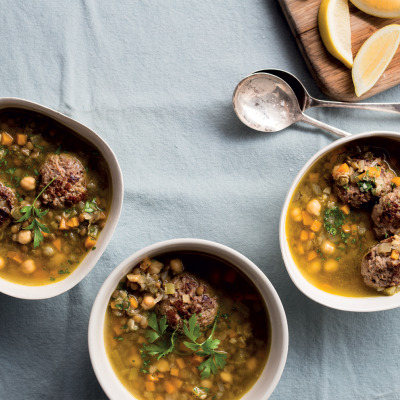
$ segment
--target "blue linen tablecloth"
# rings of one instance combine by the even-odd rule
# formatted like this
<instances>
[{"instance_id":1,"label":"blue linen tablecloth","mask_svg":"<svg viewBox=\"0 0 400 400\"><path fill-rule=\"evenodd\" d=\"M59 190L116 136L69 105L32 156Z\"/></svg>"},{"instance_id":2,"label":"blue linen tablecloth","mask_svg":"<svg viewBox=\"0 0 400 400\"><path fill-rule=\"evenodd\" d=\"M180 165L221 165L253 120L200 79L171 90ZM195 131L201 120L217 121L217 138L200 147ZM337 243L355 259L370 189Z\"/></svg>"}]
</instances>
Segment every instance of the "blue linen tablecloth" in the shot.
<instances>
[{"instance_id":1,"label":"blue linen tablecloth","mask_svg":"<svg viewBox=\"0 0 400 400\"><path fill-rule=\"evenodd\" d=\"M281 133L264 134L251 131L238 121L231 106L231 95L237 82L252 71L269 67L286 69L298 75L314 95L321 96L305 65L277 2L272 0L224 1L207 0L83 1L56 2L48 0L33 2L1 0L1 53L0 96L25 98L63 112L94 129L111 145L121 164L125 182L125 200L122 215L114 237L95 268L81 283L65 294L44 301L26 301L0 295L0 399L106 399L91 367L87 343L87 328L91 306L100 287L111 271L130 254L151 243L176 237L195 237L213 240L232 247L247 256L259 266L277 289L287 313L290 335L290 344L286 368L271 399L371 399L388 400L400 398L400 310L363 314L336 311L314 303L297 290L286 272L279 249L278 224L281 207L290 184L308 158L335 138L299 123ZM376 129L399 130L399 116L368 112L331 110L308 110L309 115L354 133ZM400 86L374 97L374 101L399 101Z\"/></svg>"}]
</instances>

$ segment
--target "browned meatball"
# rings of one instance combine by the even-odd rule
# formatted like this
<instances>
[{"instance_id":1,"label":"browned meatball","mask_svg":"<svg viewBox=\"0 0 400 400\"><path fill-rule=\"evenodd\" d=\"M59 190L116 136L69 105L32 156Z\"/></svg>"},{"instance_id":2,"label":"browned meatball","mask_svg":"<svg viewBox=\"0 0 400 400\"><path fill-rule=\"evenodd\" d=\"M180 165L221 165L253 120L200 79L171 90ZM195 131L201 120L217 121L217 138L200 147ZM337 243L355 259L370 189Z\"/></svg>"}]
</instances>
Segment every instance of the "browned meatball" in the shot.
<instances>
[{"instance_id":1,"label":"browned meatball","mask_svg":"<svg viewBox=\"0 0 400 400\"><path fill-rule=\"evenodd\" d=\"M386 236L395 234L400 231L400 188L396 188L394 191L380 198L379 203L375 205L372 211L371 217L375 225L374 229L377 236L381 238Z\"/></svg>"},{"instance_id":2,"label":"browned meatball","mask_svg":"<svg viewBox=\"0 0 400 400\"><path fill-rule=\"evenodd\" d=\"M400 236L393 236L382 241L371 249L364 257L361 264L361 274L366 285L379 291L400 285L400 260L391 257L392 248L400 249Z\"/></svg>"},{"instance_id":3,"label":"browned meatball","mask_svg":"<svg viewBox=\"0 0 400 400\"><path fill-rule=\"evenodd\" d=\"M49 156L40 169L40 179L39 192L55 177L57 177L41 196L41 201L55 208L63 208L71 206L85 199L87 194L86 183L84 168L80 161L75 157L65 154L53 155Z\"/></svg>"},{"instance_id":4,"label":"browned meatball","mask_svg":"<svg viewBox=\"0 0 400 400\"><path fill-rule=\"evenodd\" d=\"M169 296L158 304L158 313L166 315L168 325L174 328L183 328L183 320L188 320L193 314L197 314L197 322L203 329L212 324L217 314L218 308L218 301L216 296L212 294L209 287L205 282L200 280L192 275L187 273L183 273L174 277L171 282L175 285L175 293Z\"/></svg>"},{"instance_id":5,"label":"browned meatball","mask_svg":"<svg viewBox=\"0 0 400 400\"><path fill-rule=\"evenodd\" d=\"M0 183L0 229L1 229L9 224L11 220L11 211L15 206L17 202L14 192L11 189Z\"/></svg>"},{"instance_id":6,"label":"browned meatball","mask_svg":"<svg viewBox=\"0 0 400 400\"><path fill-rule=\"evenodd\" d=\"M341 171L340 165L336 165L333 169L332 173L333 183L333 188L334 192L342 202L354 208L359 208L363 206L369 206L380 197L388 193L392 190L391 181L395 175L385 167L380 158L371 157L369 158L349 158L346 163L349 167L348 171ZM379 176L370 176L366 171L372 167L379 167Z\"/></svg>"}]
</instances>

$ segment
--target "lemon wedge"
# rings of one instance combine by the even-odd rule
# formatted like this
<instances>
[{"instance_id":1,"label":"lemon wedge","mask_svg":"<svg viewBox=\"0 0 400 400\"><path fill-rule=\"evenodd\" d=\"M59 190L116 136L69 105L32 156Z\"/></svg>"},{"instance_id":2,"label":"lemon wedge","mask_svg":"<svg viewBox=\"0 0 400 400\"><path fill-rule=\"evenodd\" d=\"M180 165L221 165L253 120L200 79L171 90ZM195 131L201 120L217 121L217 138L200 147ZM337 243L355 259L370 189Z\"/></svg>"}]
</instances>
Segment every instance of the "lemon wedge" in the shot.
<instances>
[{"instance_id":1,"label":"lemon wedge","mask_svg":"<svg viewBox=\"0 0 400 400\"><path fill-rule=\"evenodd\" d=\"M351 68L353 64L353 57L351 49L351 40L350 17L348 0L322 0L319 10L318 19L318 26L322 40L329 53L342 62L349 68Z\"/></svg>"},{"instance_id":2,"label":"lemon wedge","mask_svg":"<svg viewBox=\"0 0 400 400\"><path fill-rule=\"evenodd\" d=\"M366 13L377 17L386 18L391 18L400 17L400 0L350 0L355 6L361 10Z\"/></svg>"},{"instance_id":3,"label":"lemon wedge","mask_svg":"<svg viewBox=\"0 0 400 400\"><path fill-rule=\"evenodd\" d=\"M380 29L368 38L361 47L355 58L352 70L352 76L356 94L359 97L371 89L381 76L393 58L400 43L400 25L396 24L392 24Z\"/></svg>"}]
</instances>

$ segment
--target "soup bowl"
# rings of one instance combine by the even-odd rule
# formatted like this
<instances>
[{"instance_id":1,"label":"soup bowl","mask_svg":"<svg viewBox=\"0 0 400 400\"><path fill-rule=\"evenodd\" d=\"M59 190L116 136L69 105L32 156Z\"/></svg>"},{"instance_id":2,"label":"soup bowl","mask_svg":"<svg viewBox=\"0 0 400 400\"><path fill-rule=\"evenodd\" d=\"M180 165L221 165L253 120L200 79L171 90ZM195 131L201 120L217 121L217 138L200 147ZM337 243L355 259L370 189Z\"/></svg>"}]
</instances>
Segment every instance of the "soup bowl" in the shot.
<instances>
[{"instance_id":1,"label":"soup bowl","mask_svg":"<svg viewBox=\"0 0 400 400\"><path fill-rule=\"evenodd\" d=\"M311 299L318 303L338 310L358 312L371 312L392 309L400 306L400 295L396 294L392 296L378 295L365 296L363 297L337 295L320 289L309 282L301 272L291 252L288 240L288 227L287 220L291 201L296 190L301 181L314 166L329 153L339 149L344 146L347 147L356 146L359 144L375 147L379 147L388 153L392 150L400 145L400 133L386 131L388 132L370 132L357 134L353 136L340 139L323 148L312 157L307 162L299 172L293 182L288 192L281 212L279 234L281 252L288 274L298 289ZM383 147L383 143L388 147Z\"/></svg>"},{"instance_id":2,"label":"soup bowl","mask_svg":"<svg viewBox=\"0 0 400 400\"><path fill-rule=\"evenodd\" d=\"M108 217L97 241L95 251L89 251L85 257L80 263L77 268L70 273L66 278L56 282L48 284L35 286L27 284L16 283L2 278L0 278L0 292L15 297L25 299L43 299L52 297L67 291L80 282L91 270L95 265L104 251L112 236L118 222L122 206L123 198L123 182L121 170L115 155L111 149L101 137L93 131L80 123L58 112L38 104L18 98L0 98L0 110L9 109L34 112L40 117L46 117L57 124L65 127L75 135L99 151L104 160L107 165L111 188L111 205L109 209Z\"/></svg>"},{"instance_id":3,"label":"soup bowl","mask_svg":"<svg viewBox=\"0 0 400 400\"><path fill-rule=\"evenodd\" d=\"M118 378L111 365L105 347L105 318L111 295L119 283L134 266L147 257L156 257L166 253L185 252L195 252L217 258L235 267L246 276L252 285L257 289L261 296L269 315L271 340L269 356L261 375L254 385L242 398L243 400L267 399L273 391L277 384L283 371L286 360L288 348L288 328L285 313L278 295L270 282L257 266L240 253L226 246L214 242L198 239L175 239L157 243L136 252L120 264L109 276L101 288L94 303L90 317L88 337L90 358L96 375L104 391L110 399L129 400L137 399L125 387Z\"/></svg>"}]
</instances>

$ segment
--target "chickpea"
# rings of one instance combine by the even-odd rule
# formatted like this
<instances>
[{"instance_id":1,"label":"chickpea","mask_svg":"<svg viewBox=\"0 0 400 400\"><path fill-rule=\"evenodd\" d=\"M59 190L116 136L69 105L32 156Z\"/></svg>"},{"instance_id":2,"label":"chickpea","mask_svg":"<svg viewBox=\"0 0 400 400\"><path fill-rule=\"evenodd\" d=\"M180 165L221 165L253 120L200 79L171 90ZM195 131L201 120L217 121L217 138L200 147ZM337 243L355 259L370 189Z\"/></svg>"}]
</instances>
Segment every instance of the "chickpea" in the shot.
<instances>
[{"instance_id":1,"label":"chickpea","mask_svg":"<svg viewBox=\"0 0 400 400\"><path fill-rule=\"evenodd\" d=\"M6 264L4 258L2 257L0 257L0 270L4 268Z\"/></svg>"},{"instance_id":2,"label":"chickpea","mask_svg":"<svg viewBox=\"0 0 400 400\"><path fill-rule=\"evenodd\" d=\"M311 214L312 214L319 217L321 209L321 205L320 202L316 199L312 199L307 205L307 211Z\"/></svg>"},{"instance_id":3,"label":"chickpea","mask_svg":"<svg viewBox=\"0 0 400 400\"><path fill-rule=\"evenodd\" d=\"M324 270L329 273L332 273L337 271L339 267L339 263L334 259L329 259L325 261L324 266Z\"/></svg>"},{"instance_id":4,"label":"chickpea","mask_svg":"<svg viewBox=\"0 0 400 400\"><path fill-rule=\"evenodd\" d=\"M146 329L148 326L148 321L146 317L142 317L141 321L140 322L140 327L144 329Z\"/></svg>"},{"instance_id":5,"label":"chickpea","mask_svg":"<svg viewBox=\"0 0 400 400\"><path fill-rule=\"evenodd\" d=\"M159 274L162 268L163 268L163 264L161 262L154 260L151 263L151 264L147 271L149 273L152 275L154 275Z\"/></svg>"},{"instance_id":6,"label":"chickpea","mask_svg":"<svg viewBox=\"0 0 400 400\"><path fill-rule=\"evenodd\" d=\"M133 318L134 322L139 323L141 322L142 318L142 316L138 314L134 315Z\"/></svg>"},{"instance_id":7,"label":"chickpea","mask_svg":"<svg viewBox=\"0 0 400 400\"><path fill-rule=\"evenodd\" d=\"M19 243L24 245L30 243L32 240L32 232L29 230L21 230L18 234L18 241Z\"/></svg>"},{"instance_id":8,"label":"chickpea","mask_svg":"<svg viewBox=\"0 0 400 400\"><path fill-rule=\"evenodd\" d=\"M204 291L204 287L205 286L201 285L196 289L196 294L199 296L203 295Z\"/></svg>"},{"instance_id":9,"label":"chickpea","mask_svg":"<svg viewBox=\"0 0 400 400\"><path fill-rule=\"evenodd\" d=\"M201 386L206 388L211 389L213 385L213 382L209 379L203 379L201 382Z\"/></svg>"},{"instance_id":10,"label":"chickpea","mask_svg":"<svg viewBox=\"0 0 400 400\"><path fill-rule=\"evenodd\" d=\"M170 370L170 366L168 361L165 359L161 359L156 363L156 367L159 372L168 372Z\"/></svg>"},{"instance_id":11,"label":"chickpea","mask_svg":"<svg viewBox=\"0 0 400 400\"><path fill-rule=\"evenodd\" d=\"M36 186L36 180L34 177L30 176L25 176L25 177L21 179L20 184L21 188L26 191L31 191L35 190Z\"/></svg>"},{"instance_id":12,"label":"chickpea","mask_svg":"<svg viewBox=\"0 0 400 400\"><path fill-rule=\"evenodd\" d=\"M321 250L324 254L332 254L334 253L336 248L335 245L335 244L328 240L326 240L322 243Z\"/></svg>"},{"instance_id":13,"label":"chickpea","mask_svg":"<svg viewBox=\"0 0 400 400\"><path fill-rule=\"evenodd\" d=\"M233 378L231 373L227 372L224 371L220 373L221 380L225 383L231 383L233 382Z\"/></svg>"},{"instance_id":14,"label":"chickpea","mask_svg":"<svg viewBox=\"0 0 400 400\"><path fill-rule=\"evenodd\" d=\"M321 261L319 260L313 260L308 266L308 271L311 273L315 274L321 271Z\"/></svg>"},{"instance_id":15,"label":"chickpea","mask_svg":"<svg viewBox=\"0 0 400 400\"><path fill-rule=\"evenodd\" d=\"M294 221L299 222L303 221L302 220L302 215L301 210L298 206L291 211L291 215Z\"/></svg>"},{"instance_id":16,"label":"chickpea","mask_svg":"<svg viewBox=\"0 0 400 400\"><path fill-rule=\"evenodd\" d=\"M246 366L249 371L255 371L256 367L257 369L258 362L256 357L251 357L253 358L248 359L246 363Z\"/></svg>"},{"instance_id":17,"label":"chickpea","mask_svg":"<svg viewBox=\"0 0 400 400\"><path fill-rule=\"evenodd\" d=\"M11 233L18 233L20 229L20 225L18 224L16 225L12 225L11 229Z\"/></svg>"},{"instance_id":18,"label":"chickpea","mask_svg":"<svg viewBox=\"0 0 400 400\"><path fill-rule=\"evenodd\" d=\"M21 264L21 268L24 273L29 274L33 273L36 269L36 266L34 260L30 259L28 259Z\"/></svg>"},{"instance_id":19,"label":"chickpea","mask_svg":"<svg viewBox=\"0 0 400 400\"><path fill-rule=\"evenodd\" d=\"M144 297L143 300L141 304L142 308L146 310L152 309L155 305L155 300L153 296L148 295Z\"/></svg>"},{"instance_id":20,"label":"chickpea","mask_svg":"<svg viewBox=\"0 0 400 400\"><path fill-rule=\"evenodd\" d=\"M175 273L179 273L183 272L183 264L181 260L179 259L172 259L170 262L170 266L171 270Z\"/></svg>"},{"instance_id":21,"label":"chickpea","mask_svg":"<svg viewBox=\"0 0 400 400\"><path fill-rule=\"evenodd\" d=\"M43 246L42 250L42 254L47 257L51 257L55 255L55 250L50 246Z\"/></svg>"},{"instance_id":22,"label":"chickpea","mask_svg":"<svg viewBox=\"0 0 400 400\"><path fill-rule=\"evenodd\" d=\"M34 146L32 143L33 142L27 142L25 146L28 150L33 150Z\"/></svg>"}]
</instances>

